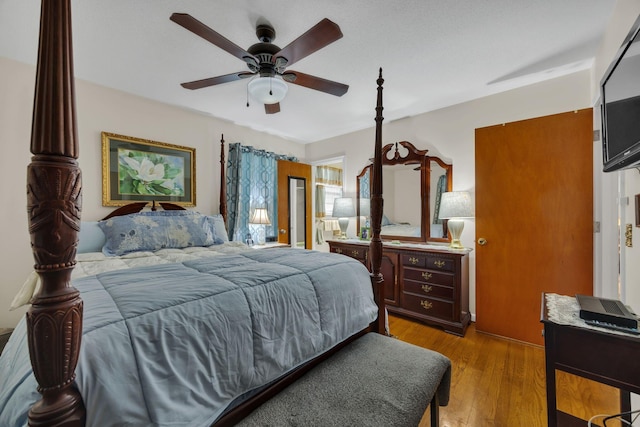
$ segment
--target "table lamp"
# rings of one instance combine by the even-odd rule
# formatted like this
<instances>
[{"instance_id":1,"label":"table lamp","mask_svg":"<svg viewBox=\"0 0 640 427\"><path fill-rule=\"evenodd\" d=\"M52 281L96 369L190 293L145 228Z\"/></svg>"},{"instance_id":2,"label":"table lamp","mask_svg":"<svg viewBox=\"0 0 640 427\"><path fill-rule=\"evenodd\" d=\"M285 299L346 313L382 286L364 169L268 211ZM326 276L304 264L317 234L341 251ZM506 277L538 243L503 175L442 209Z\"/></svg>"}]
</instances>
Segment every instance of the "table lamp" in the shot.
<instances>
[{"instance_id":1,"label":"table lamp","mask_svg":"<svg viewBox=\"0 0 640 427\"><path fill-rule=\"evenodd\" d=\"M341 232L341 239L346 239L346 233L348 226L350 217L354 217L356 214L352 198L336 198L334 201L332 216L338 218L338 221Z\"/></svg>"},{"instance_id":2,"label":"table lamp","mask_svg":"<svg viewBox=\"0 0 640 427\"><path fill-rule=\"evenodd\" d=\"M251 224L260 225L258 232L258 245L265 245L265 226L271 224L268 213L266 208L255 208L253 214L250 219L249 223Z\"/></svg>"},{"instance_id":3,"label":"table lamp","mask_svg":"<svg viewBox=\"0 0 640 427\"><path fill-rule=\"evenodd\" d=\"M465 249L459 240L464 227L464 222L463 218L470 218L474 216L472 204L470 196L468 192L457 191L455 192L447 192L443 193L440 203L439 219L448 219L447 227L451 235L450 249Z\"/></svg>"}]
</instances>

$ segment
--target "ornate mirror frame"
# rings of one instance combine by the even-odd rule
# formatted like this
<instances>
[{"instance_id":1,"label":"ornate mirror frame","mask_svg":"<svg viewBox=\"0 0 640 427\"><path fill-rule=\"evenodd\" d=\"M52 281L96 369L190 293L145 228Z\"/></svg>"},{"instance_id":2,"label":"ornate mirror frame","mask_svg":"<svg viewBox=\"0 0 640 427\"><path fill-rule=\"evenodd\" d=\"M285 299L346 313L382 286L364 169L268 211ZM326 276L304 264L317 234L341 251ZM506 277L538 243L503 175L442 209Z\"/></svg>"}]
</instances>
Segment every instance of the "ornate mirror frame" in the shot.
<instances>
[{"instance_id":1,"label":"ornate mirror frame","mask_svg":"<svg viewBox=\"0 0 640 427\"><path fill-rule=\"evenodd\" d=\"M452 182L453 166L445 162L438 157L427 155L428 150L420 150L408 141L401 141L385 145L382 150L382 161L383 167L398 165L403 166L413 166L420 171L420 195L421 199L420 226L420 236L407 236L384 234L384 228L381 237L385 240L394 240L417 243L436 242L449 242L445 219L443 223L443 237L431 237L431 202L430 191L432 187L431 176L432 168L436 165L443 169L446 176L446 191L452 191ZM370 192L372 164L368 164L357 176L356 189L357 230L358 236L362 236L361 216L366 216L362 210L364 207L361 203L361 199L365 199ZM401 156L399 147L403 147L406 154Z\"/></svg>"}]
</instances>

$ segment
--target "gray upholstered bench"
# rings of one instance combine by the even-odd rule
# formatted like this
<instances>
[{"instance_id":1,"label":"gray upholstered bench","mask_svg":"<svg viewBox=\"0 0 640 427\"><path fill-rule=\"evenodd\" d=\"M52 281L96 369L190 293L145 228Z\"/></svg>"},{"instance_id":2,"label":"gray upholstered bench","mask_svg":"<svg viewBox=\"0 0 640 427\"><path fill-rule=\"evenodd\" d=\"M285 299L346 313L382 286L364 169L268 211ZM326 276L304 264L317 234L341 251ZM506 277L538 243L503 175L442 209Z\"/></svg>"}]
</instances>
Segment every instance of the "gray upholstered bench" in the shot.
<instances>
[{"instance_id":1,"label":"gray upholstered bench","mask_svg":"<svg viewBox=\"0 0 640 427\"><path fill-rule=\"evenodd\" d=\"M441 354L379 334L369 333L357 339L326 360L258 408L237 425L242 426L305 426L321 427L336 426L417 426L431 403L431 426L438 426L438 406L446 406L449 398L451 367L450 360Z\"/></svg>"}]
</instances>

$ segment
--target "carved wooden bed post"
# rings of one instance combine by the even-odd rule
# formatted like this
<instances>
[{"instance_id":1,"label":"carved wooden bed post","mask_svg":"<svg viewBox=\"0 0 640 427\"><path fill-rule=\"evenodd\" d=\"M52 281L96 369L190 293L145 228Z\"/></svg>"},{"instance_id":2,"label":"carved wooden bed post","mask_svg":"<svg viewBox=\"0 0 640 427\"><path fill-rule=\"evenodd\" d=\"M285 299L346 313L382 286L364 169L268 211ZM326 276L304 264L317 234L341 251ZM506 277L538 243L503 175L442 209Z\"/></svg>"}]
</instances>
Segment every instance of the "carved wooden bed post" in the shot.
<instances>
[{"instance_id":1,"label":"carved wooden bed post","mask_svg":"<svg viewBox=\"0 0 640 427\"><path fill-rule=\"evenodd\" d=\"M32 306L27 314L28 341L32 366L42 397L31 409L29 415L29 425L83 425L85 411L80 393L73 386L82 333L83 304L78 291L70 285L70 275L74 267L81 209L81 173L77 163L78 151L75 111L70 0L43 0L41 7L40 34L31 141L32 160L27 171L27 205L31 245L35 261L35 270L40 274L41 290L32 299Z\"/></svg>"},{"instance_id":2,"label":"carved wooden bed post","mask_svg":"<svg viewBox=\"0 0 640 427\"><path fill-rule=\"evenodd\" d=\"M220 165L221 163L220 186L220 190L219 211L223 218L228 230L227 217L227 204L226 189L225 168L224 135L222 134L221 138Z\"/></svg>"},{"instance_id":3,"label":"carved wooden bed post","mask_svg":"<svg viewBox=\"0 0 640 427\"><path fill-rule=\"evenodd\" d=\"M380 270L381 266L382 252L382 242L380 236L383 211L382 178L382 136L381 131L383 118L382 114L383 108L382 99L382 95L384 79L382 77L382 68L380 68L379 73L377 93L375 144L375 148L374 161L372 171L372 186L370 204L372 233L372 237L370 245L370 253L372 265L371 279L373 288L375 302L378 304L378 317L375 327L377 333L385 334L386 330L385 325L386 313L384 301L384 284L382 274Z\"/></svg>"}]
</instances>

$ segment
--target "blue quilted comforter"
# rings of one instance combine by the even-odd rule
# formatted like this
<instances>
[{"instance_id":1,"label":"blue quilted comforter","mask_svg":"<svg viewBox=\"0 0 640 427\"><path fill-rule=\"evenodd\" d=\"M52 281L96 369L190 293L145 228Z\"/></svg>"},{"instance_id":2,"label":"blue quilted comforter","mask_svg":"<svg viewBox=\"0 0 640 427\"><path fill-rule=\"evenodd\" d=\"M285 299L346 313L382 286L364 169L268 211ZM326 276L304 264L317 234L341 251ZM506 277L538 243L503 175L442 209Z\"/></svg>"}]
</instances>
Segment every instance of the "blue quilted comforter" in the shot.
<instances>
[{"instance_id":1,"label":"blue quilted comforter","mask_svg":"<svg viewBox=\"0 0 640 427\"><path fill-rule=\"evenodd\" d=\"M108 272L79 279L74 282L84 302L84 327L76 383L86 404L88 425L102 426L117 425L195 426L211 424L233 400L274 380L366 327L377 315L367 269L357 261L341 255L293 249L272 249ZM26 425L27 410L39 397L29 361L24 319L17 327L0 359L0 426Z\"/></svg>"}]
</instances>

